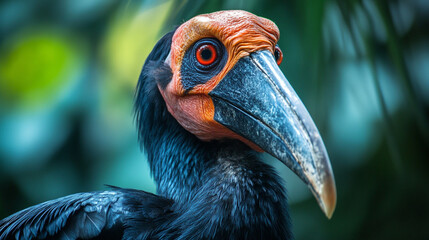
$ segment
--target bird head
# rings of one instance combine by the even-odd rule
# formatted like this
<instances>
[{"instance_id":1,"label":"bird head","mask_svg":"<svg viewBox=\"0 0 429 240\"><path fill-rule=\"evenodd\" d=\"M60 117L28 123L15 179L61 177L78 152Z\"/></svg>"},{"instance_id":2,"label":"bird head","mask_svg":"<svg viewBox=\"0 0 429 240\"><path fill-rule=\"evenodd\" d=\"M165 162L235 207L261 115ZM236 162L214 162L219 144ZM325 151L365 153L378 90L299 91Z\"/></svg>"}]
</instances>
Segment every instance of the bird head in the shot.
<instances>
[{"instance_id":1,"label":"bird head","mask_svg":"<svg viewBox=\"0 0 429 240\"><path fill-rule=\"evenodd\" d=\"M164 64L170 67L172 75L167 81L158 81L158 88L170 113L182 127L203 141L235 139L243 142L256 151L269 153L288 167L308 185L326 216L330 218L335 208L336 200L336 192L335 183L328 155L321 137L314 123L305 107L279 68L283 55L277 44L280 35L277 26L271 21L244 11L222 11L197 16L179 26L174 33L169 52Z\"/></svg>"}]
</instances>

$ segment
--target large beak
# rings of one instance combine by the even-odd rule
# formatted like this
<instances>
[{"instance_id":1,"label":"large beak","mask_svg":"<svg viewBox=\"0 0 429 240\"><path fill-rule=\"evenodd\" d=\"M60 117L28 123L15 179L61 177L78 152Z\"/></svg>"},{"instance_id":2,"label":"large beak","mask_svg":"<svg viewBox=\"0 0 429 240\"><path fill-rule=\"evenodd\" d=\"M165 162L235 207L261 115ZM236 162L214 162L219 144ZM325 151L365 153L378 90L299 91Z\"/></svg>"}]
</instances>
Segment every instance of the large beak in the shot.
<instances>
[{"instance_id":1,"label":"large beak","mask_svg":"<svg viewBox=\"0 0 429 240\"><path fill-rule=\"evenodd\" d=\"M335 182L330 163L323 141L314 123L305 107L277 65L271 52L267 50L263 50L251 54L239 60L234 67L209 94L213 100L215 108L215 120L240 135L254 143L286 165L307 184L317 200L321 208L328 218L332 216L336 203L336 191Z\"/></svg>"}]
</instances>

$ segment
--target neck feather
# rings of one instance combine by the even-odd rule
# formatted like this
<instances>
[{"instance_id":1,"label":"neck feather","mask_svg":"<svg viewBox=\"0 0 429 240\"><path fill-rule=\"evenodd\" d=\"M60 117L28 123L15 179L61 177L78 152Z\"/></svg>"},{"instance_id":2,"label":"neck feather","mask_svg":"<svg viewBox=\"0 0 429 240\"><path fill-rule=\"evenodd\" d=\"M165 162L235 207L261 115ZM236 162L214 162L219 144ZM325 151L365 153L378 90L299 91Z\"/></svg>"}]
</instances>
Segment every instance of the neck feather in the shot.
<instances>
[{"instance_id":1,"label":"neck feather","mask_svg":"<svg viewBox=\"0 0 429 240\"><path fill-rule=\"evenodd\" d=\"M140 140L147 153L149 165L156 184L158 194L174 200L184 214L177 220L183 225L182 218L189 219L198 218L187 223L201 222L201 226L190 225L186 233L187 237L192 238L203 232L207 233L214 229L220 230L209 234L227 238L229 232L239 229L238 233L254 234L276 238L283 236L288 240L291 236L286 196L282 181L271 166L265 164L258 158L258 154L243 143L236 141L221 141L203 142L181 127L168 111L157 88L145 96L151 99L144 99L146 104L140 106L140 112L137 116ZM232 229L212 226L224 226L226 222ZM244 239L249 238L253 235L240 235ZM213 218L213 216L225 216L221 218ZM200 231L202 227L208 230ZM227 232L220 231L221 228Z\"/></svg>"},{"instance_id":2,"label":"neck feather","mask_svg":"<svg viewBox=\"0 0 429 240\"><path fill-rule=\"evenodd\" d=\"M242 143L237 141L221 141L203 142L183 128L169 112L157 86L165 87L171 74L171 70L164 62L170 46L172 33L168 33L158 44L163 51L153 51L149 56L143 68L139 81L136 94L136 119L141 145L146 151L152 174L157 186L157 191L160 195L174 200L178 205L183 218L190 219L207 215L204 219L211 221L205 223L201 218L189 222L200 222L202 227L206 227L208 231L202 231L194 224L189 227L186 235L190 238L196 237L201 232L207 233L214 229L226 229L226 232L215 232L210 236L227 236L233 229L224 228L225 221L234 229L240 229L239 233L251 234L241 237L246 238L256 235L277 237L289 239L291 235L289 225L286 196L282 182L272 167L265 164L258 159L258 154ZM224 216L219 218L213 218L213 216ZM182 224L180 216L177 220Z\"/></svg>"}]
</instances>

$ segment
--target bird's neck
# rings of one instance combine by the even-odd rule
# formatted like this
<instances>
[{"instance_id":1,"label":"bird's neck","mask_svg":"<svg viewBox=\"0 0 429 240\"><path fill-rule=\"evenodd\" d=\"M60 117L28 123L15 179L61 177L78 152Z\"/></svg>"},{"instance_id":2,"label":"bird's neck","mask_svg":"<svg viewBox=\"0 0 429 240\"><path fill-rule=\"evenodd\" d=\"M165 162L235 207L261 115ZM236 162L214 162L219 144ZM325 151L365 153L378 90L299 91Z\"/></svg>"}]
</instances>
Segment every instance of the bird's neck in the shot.
<instances>
[{"instance_id":1,"label":"bird's neck","mask_svg":"<svg viewBox=\"0 0 429 240\"><path fill-rule=\"evenodd\" d=\"M169 113L162 97L158 90L156 85L151 86L148 82L143 88L147 88L147 94L141 94L141 102L146 103L139 106L137 118L137 122L139 131L139 138L143 148L146 150L148 161L152 175L156 184L158 194L176 200L186 200L190 198L192 190L199 186L212 163L207 159L216 151L207 143L201 141L181 127L174 117Z\"/></svg>"},{"instance_id":2,"label":"bird's neck","mask_svg":"<svg viewBox=\"0 0 429 240\"><path fill-rule=\"evenodd\" d=\"M140 137L147 152L149 165L156 184L158 194L174 200L181 212L185 215L189 214L188 219L196 218L204 226L211 226L215 229L226 229L224 224L243 230L243 234L272 234L273 237L290 236L289 220L286 195L281 180L272 167L264 163L258 159L258 154L242 143L237 141L221 141L205 142L200 140L182 128L167 110L163 102L160 98L156 104L147 106L139 124L145 126L140 133ZM229 232L216 231L215 235L221 237ZM210 220L205 225L201 219ZM256 232L247 228L253 226ZM227 216L219 218L212 216ZM195 233L202 232L197 229ZM243 235L243 240L248 235ZM197 226L193 224L190 228ZM191 231L189 237L193 236Z\"/></svg>"}]
</instances>

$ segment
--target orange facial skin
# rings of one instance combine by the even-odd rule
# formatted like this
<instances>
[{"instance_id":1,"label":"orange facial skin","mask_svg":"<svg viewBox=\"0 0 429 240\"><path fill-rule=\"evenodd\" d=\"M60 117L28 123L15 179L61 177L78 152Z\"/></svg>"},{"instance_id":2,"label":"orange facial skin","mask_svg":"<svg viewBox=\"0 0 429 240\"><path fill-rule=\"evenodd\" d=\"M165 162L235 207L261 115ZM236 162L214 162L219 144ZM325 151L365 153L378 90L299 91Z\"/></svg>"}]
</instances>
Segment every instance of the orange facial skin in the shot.
<instances>
[{"instance_id":1,"label":"orange facial skin","mask_svg":"<svg viewBox=\"0 0 429 240\"><path fill-rule=\"evenodd\" d=\"M158 87L167 105L168 110L183 127L203 141L228 138L239 139L254 149L262 152L262 150L254 144L228 129L214 120L214 114L215 108L212 100L208 93L217 86L217 85L242 57L248 56L250 53L261 50L269 50L273 52L279 37L279 31L276 25L272 21L255 15L248 12L235 10L233 11L221 11L197 16L182 24L175 32L172 42L169 62L173 75L172 79L165 89ZM182 61L187 50L197 41L204 38L217 38L226 48L228 54L228 58L224 68L215 76L204 84L197 85L189 91L185 93L181 80L180 70Z\"/></svg>"}]
</instances>

